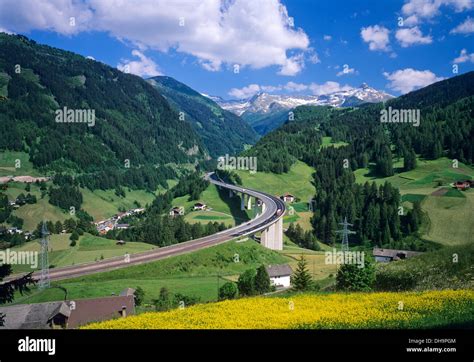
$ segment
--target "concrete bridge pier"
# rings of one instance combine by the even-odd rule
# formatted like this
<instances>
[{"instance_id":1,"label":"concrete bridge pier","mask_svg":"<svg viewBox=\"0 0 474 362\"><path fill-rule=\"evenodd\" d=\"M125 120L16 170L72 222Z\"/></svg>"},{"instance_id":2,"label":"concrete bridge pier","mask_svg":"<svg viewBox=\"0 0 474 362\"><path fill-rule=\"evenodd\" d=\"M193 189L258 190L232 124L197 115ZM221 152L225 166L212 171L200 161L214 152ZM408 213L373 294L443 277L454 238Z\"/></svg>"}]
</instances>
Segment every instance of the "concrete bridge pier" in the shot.
<instances>
[{"instance_id":1,"label":"concrete bridge pier","mask_svg":"<svg viewBox=\"0 0 474 362\"><path fill-rule=\"evenodd\" d=\"M266 229L261 232L261 244L265 247L274 250L283 250L283 226L282 228L283 222L281 218L278 221L271 225Z\"/></svg>"},{"instance_id":2,"label":"concrete bridge pier","mask_svg":"<svg viewBox=\"0 0 474 362\"><path fill-rule=\"evenodd\" d=\"M245 194L241 194L241 211L245 210Z\"/></svg>"},{"instance_id":3,"label":"concrete bridge pier","mask_svg":"<svg viewBox=\"0 0 474 362\"><path fill-rule=\"evenodd\" d=\"M251 210L252 208L252 198L249 194L248 196L247 203L247 210Z\"/></svg>"}]
</instances>

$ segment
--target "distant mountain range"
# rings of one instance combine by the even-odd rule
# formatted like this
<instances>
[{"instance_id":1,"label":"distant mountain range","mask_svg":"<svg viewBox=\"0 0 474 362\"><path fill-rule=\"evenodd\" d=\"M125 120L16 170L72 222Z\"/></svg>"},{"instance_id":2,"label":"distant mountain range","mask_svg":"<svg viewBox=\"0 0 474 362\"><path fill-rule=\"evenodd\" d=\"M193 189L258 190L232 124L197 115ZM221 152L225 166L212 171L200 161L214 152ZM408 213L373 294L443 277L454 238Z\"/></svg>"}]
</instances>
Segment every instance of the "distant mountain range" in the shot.
<instances>
[{"instance_id":1,"label":"distant mountain range","mask_svg":"<svg viewBox=\"0 0 474 362\"><path fill-rule=\"evenodd\" d=\"M250 124L260 134L265 134L281 125L288 117L288 110L303 105L340 107L351 107L358 106L365 103L378 103L393 98L390 94L375 89L364 83L357 88L320 95L282 95L263 93L259 93L247 99L235 100L224 100L223 98L214 96L207 96L223 108L240 116Z\"/></svg>"}]
</instances>

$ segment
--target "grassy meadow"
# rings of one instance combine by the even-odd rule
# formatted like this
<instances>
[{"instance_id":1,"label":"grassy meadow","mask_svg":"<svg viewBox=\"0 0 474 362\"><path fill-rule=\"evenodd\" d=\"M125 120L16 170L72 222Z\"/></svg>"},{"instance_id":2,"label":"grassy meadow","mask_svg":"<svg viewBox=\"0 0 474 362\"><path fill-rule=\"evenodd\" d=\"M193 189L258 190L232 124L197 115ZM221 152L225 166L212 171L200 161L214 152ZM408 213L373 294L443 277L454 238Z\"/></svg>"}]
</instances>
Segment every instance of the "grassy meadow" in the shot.
<instances>
[{"instance_id":1,"label":"grassy meadow","mask_svg":"<svg viewBox=\"0 0 474 362\"><path fill-rule=\"evenodd\" d=\"M116 245L116 241L87 234L81 235L75 247L71 247L69 238L71 234L54 234L50 236L48 259L50 266L61 267L93 262L98 260L129 254L144 252L156 248L153 245L139 242L128 242L124 245ZM17 251L35 251L40 252L40 240L35 240L13 248L10 250ZM33 270L29 266L22 265L13 265L13 273L29 271Z\"/></svg>"},{"instance_id":2,"label":"grassy meadow","mask_svg":"<svg viewBox=\"0 0 474 362\"><path fill-rule=\"evenodd\" d=\"M188 254L184 254L145 264L133 266L108 272L94 274L82 277L54 282L53 285L60 285L68 290L68 298L101 297L117 293L128 287L135 288L139 286L145 290L145 303L151 303L152 299L158 298L161 287L167 287L171 293L180 293L199 297L202 302L216 300L218 287L235 276L250 268L256 268L261 265L286 263L288 258L274 251L264 248L252 240L240 242L231 241L224 244L201 250ZM15 299L15 304L28 303L35 303L63 299L64 294L60 289L53 288L43 291L33 289L31 293L22 296L18 295ZM100 248L93 240L89 239L82 251L90 251L94 248ZM103 249L97 251L96 255L104 253ZM129 243L119 248L128 248Z\"/></svg>"},{"instance_id":3,"label":"grassy meadow","mask_svg":"<svg viewBox=\"0 0 474 362\"><path fill-rule=\"evenodd\" d=\"M459 168L453 168L452 160L441 158L437 160L417 160L417 167L413 170L406 172L397 172L394 176L379 178L373 176L370 169L359 169L354 172L357 182L362 183L370 180L382 185L386 180L399 188L404 207L411 208L413 202L417 200L421 201L422 209L427 217L427 224L423 228L424 232L421 236L429 240L445 245L458 245L474 242L474 220L471 215L474 208L474 190L458 191L452 188L450 184L457 180L474 178L474 169L459 162ZM400 171L403 164L402 159L393 164Z\"/></svg>"}]
</instances>

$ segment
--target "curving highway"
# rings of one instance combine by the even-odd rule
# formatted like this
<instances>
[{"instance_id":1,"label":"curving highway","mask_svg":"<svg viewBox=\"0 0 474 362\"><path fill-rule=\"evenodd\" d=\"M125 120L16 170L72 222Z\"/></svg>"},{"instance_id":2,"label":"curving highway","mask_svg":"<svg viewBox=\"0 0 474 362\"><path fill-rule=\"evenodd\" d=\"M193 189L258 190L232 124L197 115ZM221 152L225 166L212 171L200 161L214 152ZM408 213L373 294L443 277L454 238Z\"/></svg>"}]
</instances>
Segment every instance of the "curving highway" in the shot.
<instances>
[{"instance_id":1,"label":"curving highway","mask_svg":"<svg viewBox=\"0 0 474 362\"><path fill-rule=\"evenodd\" d=\"M173 256L191 252L216 245L241 236L250 235L267 228L284 216L285 206L283 201L276 197L266 193L226 183L218 178L214 173L209 173L204 177L210 182L219 187L232 190L238 193L243 193L259 199L265 204L265 208L264 212L253 219L247 222L221 232L201 238L169 246L159 248L142 253L132 254L127 256L111 258L95 262L65 267L49 269L50 280L58 280L77 277L95 273L110 271L130 266L151 262ZM36 278L40 278L40 272L36 272L32 275ZM13 275L9 280L18 277Z\"/></svg>"}]
</instances>

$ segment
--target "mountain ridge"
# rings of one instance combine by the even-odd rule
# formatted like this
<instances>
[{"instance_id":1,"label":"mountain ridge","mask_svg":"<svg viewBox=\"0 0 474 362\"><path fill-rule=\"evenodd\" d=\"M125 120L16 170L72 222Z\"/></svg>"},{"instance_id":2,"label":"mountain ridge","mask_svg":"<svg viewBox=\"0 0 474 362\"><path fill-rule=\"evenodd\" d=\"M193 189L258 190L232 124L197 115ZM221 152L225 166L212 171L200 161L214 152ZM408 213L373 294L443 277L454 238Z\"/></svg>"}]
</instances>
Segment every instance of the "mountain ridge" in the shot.
<instances>
[{"instance_id":1,"label":"mountain ridge","mask_svg":"<svg viewBox=\"0 0 474 362\"><path fill-rule=\"evenodd\" d=\"M0 127L0 150L7 150L28 152L34 167L47 173L66 172L79 176L83 185L93 188L109 188L124 185L155 190L158 183L166 187L166 179L174 177L174 170L168 164L188 164L204 160L206 150L200 138L188 123L181 124L178 115L160 93L140 77L122 72L115 68L68 51L40 44L21 35L8 35L0 32ZM58 123L54 113L65 107L72 110L93 110L95 115L93 126L77 123Z\"/></svg>"},{"instance_id":2,"label":"mountain ridge","mask_svg":"<svg viewBox=\"0 0 474 362\"><path fill-rule=\"evenodd\" d=\"M178 112L182 111L185 115L185 119L192 125L195 132L200 135L209 152L212 157L217 157L226 154L236 154L243 150L245 144L254 144L257 139L257 135L253 129L243 120L238 116L228 111L221 108L214 100L201 94L185 84L169 76L156 76L146 80L159 91Z\"/></svg>"},{"instance_id":3,"label":"mountain ridge","mask_svg":"<svg viewBox=\"0 0 474 362\"><path fill-rule=\"evenodd\" d=\"M213 100L223 108L240 116L254 128L259 135L264 135L282 125L288 118L288 112L299 106L330 106L335 108L356 107L366 103L376 103L386 101L394 98L392 95L375 89L371 87L366 83L362 83L359 87L318 95L288 95L272 94L264 92L260 92L248 98L239 100L225 100L220 97L204 95Z\"/></svg>"},{"instance_id":4,"label":"mountain ridge","mask_svg":"<svg viewBox=\"0 0 474 362\"><path fill-rule=\"evenodd\" d=\"M253 113L269 113L273 110L291 109L301 105L319 105L323 106L327 105L335 107L343 107L347 98L359 99L359 104L366 103L376 103L390 99L395 97L385 92L377 90L371 87L366 83L362 83L360 87L317 95L303 95L293 94L288 95L272 94L265 92L260 92L248 98L237 100L226 100L220 97L212 96L206 96L212 99L222 107L239 115L245 115L246 112Z\"/></svg>"}]
</instances>

